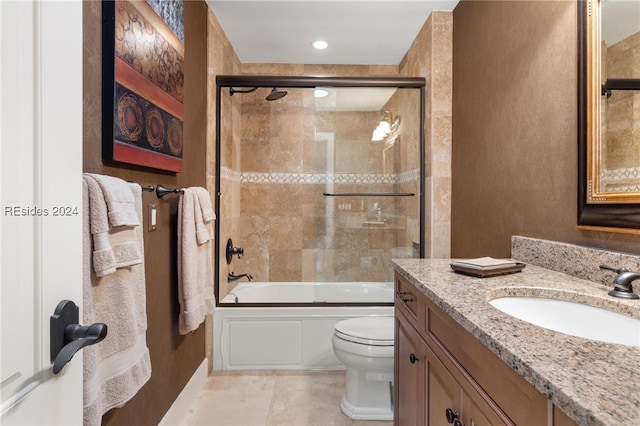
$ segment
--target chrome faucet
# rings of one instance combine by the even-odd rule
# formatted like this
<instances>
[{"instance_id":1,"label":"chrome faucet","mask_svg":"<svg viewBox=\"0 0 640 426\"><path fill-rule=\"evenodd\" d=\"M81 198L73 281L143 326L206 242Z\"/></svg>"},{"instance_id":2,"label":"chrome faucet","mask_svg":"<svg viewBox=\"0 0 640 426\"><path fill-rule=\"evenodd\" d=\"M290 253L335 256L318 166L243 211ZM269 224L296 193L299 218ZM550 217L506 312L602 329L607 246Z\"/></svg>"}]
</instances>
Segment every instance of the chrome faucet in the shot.
<instances>
[{"instance_id":1,"label":"chrome faucet","mask_svg":"<svg viewBox=\"0 0 640 426\"><path fill-rule=\"evenodd\" d=\"M640 299L640 296L634 293L632 284L635 280L640 279L640 273L636 272L633 272L623 268L615 268L605 265L600 265L600 269L613 271L619 274L613 279L614 289L607 293L614 297L629 299Z\"/></svg>"},{"instance_id":2,"label":"chrome faucet","mask_svg":"<svg viewBox=\"0 0 640 426\"><path fill-rule=\"evenodd\" d=\"M252 281L253 279L252 275L251 275L247 273L245 274L235 275L234 272L232 272L228 274L228 282L232 282L240 279L244 277L246 277L248 281Z\"/></svg>"}]
</instances>

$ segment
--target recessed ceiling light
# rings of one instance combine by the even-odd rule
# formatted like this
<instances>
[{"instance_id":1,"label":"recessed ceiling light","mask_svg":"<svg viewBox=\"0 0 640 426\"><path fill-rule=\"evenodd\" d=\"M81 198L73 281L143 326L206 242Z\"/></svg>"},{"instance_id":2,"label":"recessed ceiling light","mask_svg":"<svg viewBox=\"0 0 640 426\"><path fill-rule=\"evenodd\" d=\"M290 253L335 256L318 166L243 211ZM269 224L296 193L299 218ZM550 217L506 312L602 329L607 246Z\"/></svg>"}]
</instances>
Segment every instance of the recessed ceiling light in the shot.
<instances>
[{"instance_id":1,"label":"recessed ceiling light","mask_svg":"<svg viewBox=\"0 0 640 426\"><path fill-rule=\"evenodd\" d=\"M314 91L314 97L317 98L321 98L326 97L329 95L329 91L325 89L317 88Z\"/></svg>"},{"instance_id":2,"label":"recessed ceiling light","mask_svg":"<svg viewBox=\"0 0 640 426\"><path fill-rule=\"evenodd\" d=\"M326 49L328 46L328 42L327 42L323 40L316 40L311 43L312 47L319 50Z\"/></svg>"}]
</instances>

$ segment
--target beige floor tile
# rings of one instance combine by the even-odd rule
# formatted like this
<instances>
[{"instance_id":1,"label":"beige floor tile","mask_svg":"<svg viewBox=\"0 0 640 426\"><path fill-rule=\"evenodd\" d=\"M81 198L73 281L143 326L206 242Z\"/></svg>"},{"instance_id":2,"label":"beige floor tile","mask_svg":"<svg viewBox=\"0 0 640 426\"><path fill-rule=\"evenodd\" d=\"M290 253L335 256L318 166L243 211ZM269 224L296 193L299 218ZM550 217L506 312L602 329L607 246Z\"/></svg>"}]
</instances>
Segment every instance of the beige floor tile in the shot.
<instances>
[{"instance_id":1,"label":"beige floor tile","mask_svg":"<svg viewBox=\"0 0 640 426\"><path fill-rule=\"evenodd\" d=\"M265 420L268 415L273 393L273 382L270 378L263 376L230 376L228 377L218 377L210 378L192 405L187 416L184 421L183 425L222 426L265 426Z\"/></svg>"},{"instance_id":2,"label":"beige floor tile","mask_svg":"<svg viewBox=\"0 0 640 426\"><path fill-rule=\"evenodd\" d=\"M290 377L283 380L276 381L272 403L266 423L267 426L286 426L290 425L309 426L317 426L332 425L339 426L351 424L351 420L340 411L339 406L344 386L344 373L329 372L327 373L315 373L305 376Z\"/></svg>"},{"instance_id":3,"label":"beige floor tile","mask_svg":"<svg viewBox=\"0 0 640 426\"><path fill-rule=\"evenodd\" d=\"M301 371L247 371L214 373L210 378L192 405L182 424L186 426L196 425L219 426L390 426L393 422L373 421L354 421L340 411L340 402L344 388L344 371L317 372Z\"/></svg>"}]
</instances>

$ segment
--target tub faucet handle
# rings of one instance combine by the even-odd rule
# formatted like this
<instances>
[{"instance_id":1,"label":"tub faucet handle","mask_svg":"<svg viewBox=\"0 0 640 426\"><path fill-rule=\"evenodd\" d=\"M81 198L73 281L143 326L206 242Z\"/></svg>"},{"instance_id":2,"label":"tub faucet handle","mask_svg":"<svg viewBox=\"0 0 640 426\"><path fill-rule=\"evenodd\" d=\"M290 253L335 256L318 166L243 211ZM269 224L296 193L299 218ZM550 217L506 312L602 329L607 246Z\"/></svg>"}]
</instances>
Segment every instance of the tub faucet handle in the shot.
<instances>
[{"instance_id":1,"label":"tub faucet handle","mask_svg":"<svg viewBox=\"0 0 640 426\"><path fill-rule=\"evenodd\" d=\"M244 249L241 247L234 247L231 239L228 239L226 246L226 258L227 264L230 264L232 260L232 256L235 255L239 258L243 256L244 254Z\"/></svg>"}]
</instances>

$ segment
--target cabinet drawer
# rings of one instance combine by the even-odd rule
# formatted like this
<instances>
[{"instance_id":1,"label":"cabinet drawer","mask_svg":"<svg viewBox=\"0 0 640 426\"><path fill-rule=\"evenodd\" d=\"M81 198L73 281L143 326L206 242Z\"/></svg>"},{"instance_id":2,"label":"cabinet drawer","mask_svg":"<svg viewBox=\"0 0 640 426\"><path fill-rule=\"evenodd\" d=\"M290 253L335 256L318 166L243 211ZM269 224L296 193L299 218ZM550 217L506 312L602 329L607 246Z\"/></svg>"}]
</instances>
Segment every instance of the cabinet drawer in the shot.
<instances>
[{"instance_id":1,"label":"cabinet drawer","mask_svg":"<svg viewBox=\"0 0 640 426\"><path fill-rule=\"evenodd\" d=\"M413 325L417 327L418 322L417 321L420 316L420 305L424 306L424 302L415 286L408 282L400 276L396 275L395 280L395 306L403 311L412 321Z\"/></svg>"}]
</instances>

